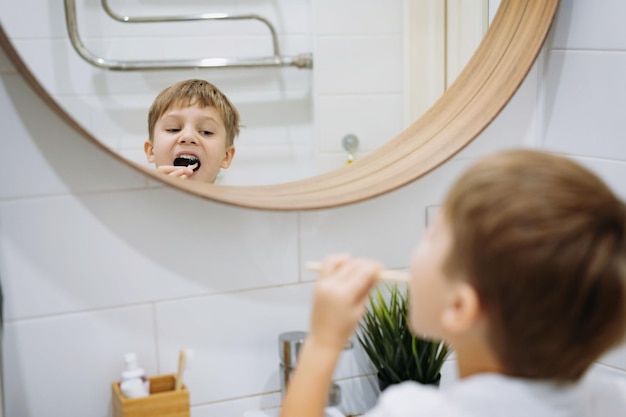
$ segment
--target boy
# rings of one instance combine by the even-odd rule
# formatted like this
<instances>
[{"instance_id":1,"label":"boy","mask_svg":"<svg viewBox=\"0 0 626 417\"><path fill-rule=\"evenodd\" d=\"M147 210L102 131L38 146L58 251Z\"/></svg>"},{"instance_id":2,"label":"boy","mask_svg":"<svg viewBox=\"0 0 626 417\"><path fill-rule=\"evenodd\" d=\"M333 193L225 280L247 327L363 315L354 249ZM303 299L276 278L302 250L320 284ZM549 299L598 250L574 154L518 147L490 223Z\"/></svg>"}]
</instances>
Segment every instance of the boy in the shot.
<instances>
[{"instance_id":1,"label":"boy","mask_svg":"<svg viewBox=\"0 0 626 417\"><path fill-rule=\"evenodd\" d=\"M144 144L144 149L148 162L154 163L158 171L171 176L210 183L214 183L220 168L228 169L235 154L234 140L239 132L239 115L237 110L225 95L211 83L203 80L193 79L179 82L165 89L157 96L150 109L148 117L149 138Z\"/></svg>"},{"instance_id":2,"label":"boy","mask_svg":"<svg viewBox=\"0 0 626 417\"><path fill-rule=\"evenodd\" d=\"M456 350L459 381L439 390L409 381L386 390L367 417L431 416L585 417L626 415L626 383L622 381L601 387L581 378L596 359L624 338L626 327L626 207L598 177L568 159L537 151L519 150L497 154L474 165L450 190L439 216L412 255L409 320L414 333L445 341ZM326 259L316 285L311 327L284 402L281 416L322 416L332 373L342 349L363 314L365 299L382 267L373 261L337 256Z\"/></svg>"}]
</instances>

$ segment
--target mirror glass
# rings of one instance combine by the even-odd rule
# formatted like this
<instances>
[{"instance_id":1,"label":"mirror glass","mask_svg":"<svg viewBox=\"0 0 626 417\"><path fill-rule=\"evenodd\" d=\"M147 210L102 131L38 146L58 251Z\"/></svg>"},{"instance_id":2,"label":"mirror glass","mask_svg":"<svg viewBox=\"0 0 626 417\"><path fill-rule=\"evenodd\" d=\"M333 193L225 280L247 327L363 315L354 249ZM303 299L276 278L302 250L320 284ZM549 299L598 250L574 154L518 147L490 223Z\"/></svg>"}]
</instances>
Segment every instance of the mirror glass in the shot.
<instances>
[{"instance_id":1,"label":"mirror glass","mask_svg":"<svg viewBox=\"0 0 626 417\"><path fill-rule=\"evenodd\" d=\"M65 111L96 139L127 159L149 167L142 149L147 136L147 110L160 90L178 81L191 78L203 78L218 86L240 111L242 128L235 142L237 152L230 168L221 172L217 183L232 185L252 185L280 183L313 176L345 165L351 156L344 146L346 136L359 139L353 158L362 157L398 134L427 109L456 77L479 43L500 1L490 0L426 2L415 0L333 2L329 0L225 1L177 0L66 0L62 1L32 0L32 13L28 16L19 15L8 1L1 2L0 17L4 31L34 76ZM235 62L264 62L276 54L288 64L271 66L130 70L102 69L84 60L75 49L68 34L68 22L75 21L79 40L87 52L108 62L121 63L147 61L163 65L179 60L221 62L220 57ZM312 68L298 68L289 62L307 53L312 55ZM184 17L181 22L146 22L150 17ZM74 7L74 19L66 13ZM275 42L270 27L277 33Z\"/></svg>"}]
</instances>

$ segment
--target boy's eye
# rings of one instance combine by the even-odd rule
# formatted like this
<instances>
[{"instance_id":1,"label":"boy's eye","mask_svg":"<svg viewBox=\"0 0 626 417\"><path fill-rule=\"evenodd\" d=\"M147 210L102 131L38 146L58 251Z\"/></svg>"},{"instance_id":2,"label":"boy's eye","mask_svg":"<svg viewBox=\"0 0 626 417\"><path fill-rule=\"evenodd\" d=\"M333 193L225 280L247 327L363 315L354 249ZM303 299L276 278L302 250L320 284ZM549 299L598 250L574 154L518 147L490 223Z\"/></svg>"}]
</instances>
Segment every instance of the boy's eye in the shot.
<instances>
[{"instance_id":1,"label":"boy's eye","mask_svg":"<svg viewBox=\"0 0 626 417\"><path fill-rule=\"evenodd\" d=\"M172 133L176 133L180 131L180 129L178 128L166 128L168 129L164 129L168 132Z\"/></svg>"},{"instance_id":2,"label":"boy's eye","mask_svg":"<svg viewBox=\"0 0 626 417\"><path fill-rule=\"evenodd\" d=\"M213 132L205 130L204 130L200 132L202 133L201 134L209 136L213 134Z\"/></svg>"}]
</instances>

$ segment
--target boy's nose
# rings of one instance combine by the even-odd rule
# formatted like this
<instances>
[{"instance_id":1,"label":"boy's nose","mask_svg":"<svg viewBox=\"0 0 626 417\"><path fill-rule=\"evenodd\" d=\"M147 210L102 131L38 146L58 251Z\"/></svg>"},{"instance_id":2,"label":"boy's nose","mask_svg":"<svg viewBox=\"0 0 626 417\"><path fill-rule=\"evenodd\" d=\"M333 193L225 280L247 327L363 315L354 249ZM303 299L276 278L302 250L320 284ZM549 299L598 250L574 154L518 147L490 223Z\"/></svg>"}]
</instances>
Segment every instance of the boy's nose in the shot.
<instances>
[{"instance_id":1,"label":"boy's nose","mask_svg":"<svg viewBox=\"0 0 626 417\"><path fill-rule=\"evenodd\" d=\"M194 134L191 132L187 130L183 130L180 135L178 139L178 143L184 143L197 144L198 142Z\"/></svg>"}]
</instances>

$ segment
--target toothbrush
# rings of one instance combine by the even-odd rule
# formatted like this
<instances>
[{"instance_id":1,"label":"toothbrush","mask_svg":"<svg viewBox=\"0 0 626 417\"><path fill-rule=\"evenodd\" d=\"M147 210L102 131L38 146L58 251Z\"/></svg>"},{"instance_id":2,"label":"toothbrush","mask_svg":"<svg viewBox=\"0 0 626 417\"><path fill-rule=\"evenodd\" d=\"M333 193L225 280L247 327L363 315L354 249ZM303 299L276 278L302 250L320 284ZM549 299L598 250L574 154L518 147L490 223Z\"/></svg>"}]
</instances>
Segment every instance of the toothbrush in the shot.
<instances>
[{"instance_id":1,"label":"toothbrush","mask_svg":"<svg viewBox=\"0 0 626 417\"><path fill-rule=\"evenodd\" d=\"M176 376L175 381L175 386L174 390L176 391L182 389L182 378L185 367L186 369L187 356L187 352L185 349L181 349L179 356L178 367Z\"/></svg>"},{"instance_id":2,"label":"toothbrush","mask_svg":"<svg viewBox=\"0 0 626 417\"><path fill-rule=\"evenodd\" d=\"M381 280L400 282L405 282L405 283L410 281L410 274L406 272L397 270L383 270L378 274L378 279ZM310 270L320 272L322 267L321 262L314 261L310 261L306 263L306 268Z\"/></svg>"}]
</instances>

